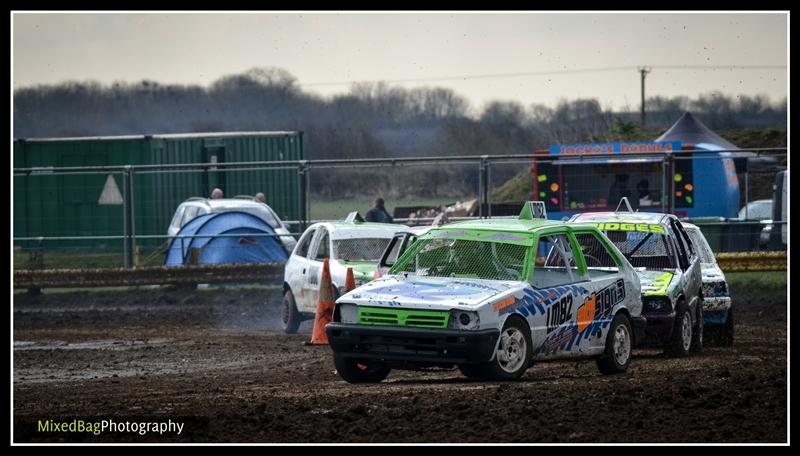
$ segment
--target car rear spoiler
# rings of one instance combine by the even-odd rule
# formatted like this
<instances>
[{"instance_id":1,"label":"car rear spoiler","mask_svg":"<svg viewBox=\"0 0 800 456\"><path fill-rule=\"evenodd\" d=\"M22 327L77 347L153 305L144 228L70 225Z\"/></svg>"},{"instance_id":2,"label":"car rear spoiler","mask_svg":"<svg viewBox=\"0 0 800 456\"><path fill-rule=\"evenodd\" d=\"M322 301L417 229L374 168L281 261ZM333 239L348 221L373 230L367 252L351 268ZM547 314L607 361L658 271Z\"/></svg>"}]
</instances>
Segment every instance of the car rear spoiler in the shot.
<instances>
[{"instance_id":1,"label":"car rear spoiler","mask_svg":"<svg viewBox=\"0 0 800 456\"><path fill-rule=\"evenodd\" d=\"M358 211L354 211L349 213L346 217L344 221L347 223L361 223L365 222L365 221Z\"/></svg>"}]
</instances>

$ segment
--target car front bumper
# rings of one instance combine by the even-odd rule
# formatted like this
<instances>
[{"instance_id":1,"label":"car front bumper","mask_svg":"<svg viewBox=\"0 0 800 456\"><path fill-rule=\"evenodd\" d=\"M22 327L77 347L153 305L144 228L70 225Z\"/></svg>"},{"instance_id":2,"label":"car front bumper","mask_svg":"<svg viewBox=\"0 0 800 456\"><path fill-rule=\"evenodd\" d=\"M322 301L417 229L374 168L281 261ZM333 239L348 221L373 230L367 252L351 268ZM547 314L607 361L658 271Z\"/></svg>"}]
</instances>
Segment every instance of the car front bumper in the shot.
<instances>
[{"instance_id":1,"label":"car front bumper","mask_svg":"<svg viewBox=\"0 0 800 456\"><path fill-rule=\"evenodd\" d=\"M703 311L704 313L720 311L727 311L731 306L731 300L730 296L719 296L715 297L703 297Z\"/></svg>"},{"instance_id":2,"label":"car front bumper","mask_svg":"<svg viewBox=\"0 0 800 456\"><path fill-rule=\"evenodd\" d=\"M376 326L372 326L336 323L329 323L326 328L329 343L334 352L341 356L366 359L377 359L402 362L458 364L489 361L493 355L500 331L495 329L472 331Z\"/></svg>"},{"instance_id":3,"label":"car front bumper","mask_svg":"<svg viewBox=\"0 0 800 456\"><path fill-rule=\"evenodd\" d=\"M648 345L665 343L669 341L673 330L675 319L674 311L670 313L659 313L643 314L642 316L646 318L646 323L645 336L643 344Z\"/></svg>"}]
</instances>

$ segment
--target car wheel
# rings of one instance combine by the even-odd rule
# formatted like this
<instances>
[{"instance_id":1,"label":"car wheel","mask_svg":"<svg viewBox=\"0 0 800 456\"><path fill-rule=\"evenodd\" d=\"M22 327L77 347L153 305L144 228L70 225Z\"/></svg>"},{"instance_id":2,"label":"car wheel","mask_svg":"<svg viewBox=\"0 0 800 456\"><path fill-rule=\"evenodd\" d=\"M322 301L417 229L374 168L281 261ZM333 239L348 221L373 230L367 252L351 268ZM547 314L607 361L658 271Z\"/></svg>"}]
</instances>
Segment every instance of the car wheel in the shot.
<instances>
[{"instance_id":1,"label":"car wheel","mask_svg":"<svg viewBox=\"0 0 800 456\"><path fill-rule=\"evenodd\" d=\"M720 333L720 345L725 346L732 346L734 338L734 319L733 308L732 304L728 311L727 319L725 325L721 328Z\"/></svg>"},{"instance_id":2,"label":"car wheel","mask_svg":"<svg viewBox=\"0 0 800 456\"><path fill-rule=\"evenodd\" d=\"M387 377L391 370L385 363L373 360L359 360L354 358L344 357L338 354L334 353L333 358L336 369L341 378L350 383L379 383Z\"/></svg>"},{"instance_id":3,"label":"car wheel","mask_svg":"<svg viewBox=\"0 0 800 456\"><path fill-rule=\"evenodd\" d=\"M697 304L696 320L695 327L693 331L692 340L690 351L695 354L703 353L703 346L704 342L703 338L704 330L703 301L701 295Z\"/></svg>"},{"instance_id":4,"label":"car wheel","mask_svg":"<svg viewBox=\"0 0 800 456\"><path fill-rule=\"evenodd\" d=\"M532 356L532 346L529 326L523 318L510 317L506 321L501 333L494 359L487 364L488 379L506 381L519 379L529 367Z\"/></svg>"},{"instance_id":5,"label":"car wheel","mask_svg":"<svg viewBox=\"0 0 800 456\"><path fill-rule=\"evenodd\" d=\"M605 349L601 357L597 359L596 363L601 373L606 375L624 373L627 369L630 362L633 339L630 321L625 314L618 312L613 319L606 337Z\"/></svg>"},{"instance_id":6,"label":"car wheel","mask_svg":"<svg viewBox=\"0 0 800 456\"><path fill-rule=\"evenodd\" d=\"M284 293L282 305L282 329L287 334L293 334L297 333L298 328L303 319L302 315L298 311L292 291L288 290Z\"/></svg>"},{"instance_id":7,"label":"car wheel","mask_svg":"<svg viewBox=\"0 0 800 456\"><path fill-rule=\"evenodd\" d=\"M676 356L681 357L686 356L690 353L693 337L693 326L691 317L686 304L683 300L678 302L675 314L675 319L671 337L667 347L667 352L672 356Z\"/></svg>"}]
</instances>

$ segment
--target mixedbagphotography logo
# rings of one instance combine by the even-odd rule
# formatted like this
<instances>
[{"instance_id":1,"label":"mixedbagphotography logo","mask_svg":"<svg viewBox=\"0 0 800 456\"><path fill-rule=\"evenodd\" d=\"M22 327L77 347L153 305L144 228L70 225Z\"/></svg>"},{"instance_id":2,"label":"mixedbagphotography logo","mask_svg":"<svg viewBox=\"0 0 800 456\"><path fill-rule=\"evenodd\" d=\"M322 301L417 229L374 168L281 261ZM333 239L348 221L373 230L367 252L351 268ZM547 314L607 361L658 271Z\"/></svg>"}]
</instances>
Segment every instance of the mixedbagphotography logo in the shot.
<instances>
[{"instance_id":1,"label":"mixedbagphotography logo","mask_svg":"<svg viewBox=\"0 0 800 456\"><path fill-rule=\"evenodd\" d=\"M15 421L15 442L32 441L73 441L110 440L114 441L141 440L182 440L186 438L195 439L207 435L208 429L208 418L198 417L75 417L67 418L60 417L56 418L28 418Z\"/></svg>"}]
</instances>

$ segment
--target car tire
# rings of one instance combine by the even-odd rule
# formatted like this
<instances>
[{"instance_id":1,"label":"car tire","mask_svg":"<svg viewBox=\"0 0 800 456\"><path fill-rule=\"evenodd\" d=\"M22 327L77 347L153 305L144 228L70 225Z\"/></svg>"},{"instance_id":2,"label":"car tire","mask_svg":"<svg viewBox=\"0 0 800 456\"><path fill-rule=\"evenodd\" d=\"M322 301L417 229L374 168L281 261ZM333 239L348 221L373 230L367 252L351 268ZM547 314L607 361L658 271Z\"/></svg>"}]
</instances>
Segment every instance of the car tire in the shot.
<instances>
[{"instance_id":1,"label":"car tire","mask_svg":"<svg viewBox=\"0 0 800 456\"><path fill-rule=\"evenodd\" d=\"M721 346L729 347L733 345L734 335L734 322L733 305L729 309L725 325L720 328L718 332Z\"/></svg>"},{"instance_id":2,"label":"car tire","mask_svg":"<svg viewBox=\"0 0 800 456\"><path fill-rule=\"evenodd\" d=\"M513 316L507 319L500 334L496 352L494 358L486 365L487 378L492 380L505 381L518 380L530 366L533 352L529 325L523 318Z\"/></svg>"},{"instance_id":3,"label":"car tire","mask_svg":"<svg viewBox=\"0 0 800 456\"><path fill-rule=\"evenodd\" d=\"M675 357L684 357L689 355L692 344L693 336L693 326L691 316L685 301L681 300L676 306L675 319L671 336L666 348L668 354Z\"/></svg>"},{"instance_id":4,"label":"car tire","mask_svg":"<svg viewBox=\"0 0 800 456\"><path fill-rule=\"evenodd\" d=\"M299 312L297 308L293 294L291 290L287 290L283 295L281 321L283 331L287 334L296 334L300 324L303 320L303 316Z\"/></svg>"},{"instance_id":5,"label":"car tire","mask_svg":"<svg viewBox=\"0 0 800 456\"><path fill-rule=\"evenodd\" d=\"M704 338L703 340L704 330L703 301L702 296L700 296L697 304L696 321L692 336L692 341L690 351L694 354L699 354L703 352Z\"/></svg>"},{"instance_id":6,"label":"car tire","mask_svg":"<svg viewBox=\"0 0 800 456\"><path fill-rule=\"evenodd\" d=\"M624 313L618 312L614 317L607 333L604 352L596 361L597 366L601 373L605 375L624 373L627 369L631 359L633 343L633 334L630 321Z\"/></svg>"},{"instance_id":7,"label":"car tire","mask_svg":"<svg viewBox=\"0 0 800 456\"><path fill-rule=\"evenodd\" d=\"M354 358L344 357L338 354L334 353L333 358L337 372L341 378L349 383L378 383L385 379L389 374L391 370L385 363L373 360L359 360Z\"/></svg>"}]
</instances>

